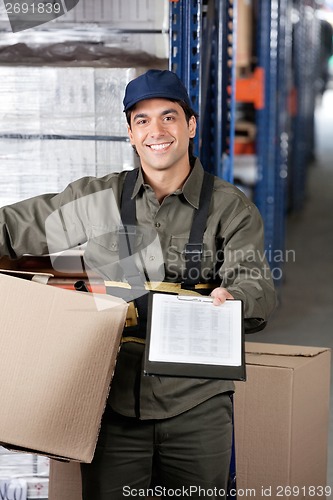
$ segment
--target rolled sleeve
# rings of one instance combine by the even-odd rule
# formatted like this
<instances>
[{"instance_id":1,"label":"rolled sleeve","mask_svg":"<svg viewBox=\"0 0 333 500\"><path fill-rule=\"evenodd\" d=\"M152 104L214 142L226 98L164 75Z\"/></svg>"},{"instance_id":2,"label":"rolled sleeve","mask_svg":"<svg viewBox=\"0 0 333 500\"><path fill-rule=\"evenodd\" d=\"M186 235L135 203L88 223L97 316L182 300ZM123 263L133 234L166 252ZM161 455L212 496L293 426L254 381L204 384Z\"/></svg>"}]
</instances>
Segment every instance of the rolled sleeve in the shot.
<instances>
[{"instance_id":1,"label":"rolled sleeve","mask_svg":"<svg viewBox=\"0 0 333 500\"><path fill-rule=\"evenodd\" d=\"M42 255L59 252L87 242L89 232L92 226L106 227L119 225L120 217L118 206L118 197L114 194L119 192L117 175L111 174L102 178L86 177L73 182L67 186L65 190L60 193L40 195L6 207L0 208L0 257L5 256L15 259L25 254Z\"/></svg>"}]
</instances>

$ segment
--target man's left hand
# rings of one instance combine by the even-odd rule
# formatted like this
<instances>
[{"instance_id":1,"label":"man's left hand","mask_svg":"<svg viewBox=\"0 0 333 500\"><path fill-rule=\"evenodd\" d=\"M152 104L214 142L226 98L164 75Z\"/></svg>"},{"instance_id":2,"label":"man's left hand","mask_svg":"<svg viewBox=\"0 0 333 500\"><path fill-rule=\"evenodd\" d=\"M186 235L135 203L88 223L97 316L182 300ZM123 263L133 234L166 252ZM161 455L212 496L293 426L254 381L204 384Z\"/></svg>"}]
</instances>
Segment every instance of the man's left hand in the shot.
<instances>
[{"instance_id":1,"label":"man's left hand","mask_svg":"<svg viewBox=\"0 0 333 500\"><path fill-rule=\"evenodd\" d=\"M210 295L213 299L213 305L217 306L222 304L228 299L234 299L234 297L228 292L226 288L221 287L217 287L212 291Z\"/></svg>"}]
</instances>

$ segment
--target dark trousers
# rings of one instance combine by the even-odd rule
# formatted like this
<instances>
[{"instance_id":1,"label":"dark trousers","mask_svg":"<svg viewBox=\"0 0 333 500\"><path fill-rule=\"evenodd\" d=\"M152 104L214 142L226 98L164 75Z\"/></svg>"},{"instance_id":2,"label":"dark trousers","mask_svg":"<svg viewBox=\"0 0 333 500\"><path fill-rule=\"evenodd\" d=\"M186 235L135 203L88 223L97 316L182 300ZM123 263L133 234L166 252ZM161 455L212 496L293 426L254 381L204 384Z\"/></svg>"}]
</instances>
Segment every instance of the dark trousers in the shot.
<instances>
[{"instance_id":1,"label":"dark trousers","mask_svg":"<svg viewBox=\"0 0 333 500\"><path fill-rule=\"evenodd\" d=\"M133 418L121 416L109 410L105 412L94 458L92 464L81 464L83 495L83 500L113 500L156 495L166 497L170 496L197 498L201 497L224 498L229 472L232 436L232 406L229 394L220 394L177 416L168 419L143 421ZM155 490L142 494L151 486L155 486Z\"/></svg>"}]
</instances>

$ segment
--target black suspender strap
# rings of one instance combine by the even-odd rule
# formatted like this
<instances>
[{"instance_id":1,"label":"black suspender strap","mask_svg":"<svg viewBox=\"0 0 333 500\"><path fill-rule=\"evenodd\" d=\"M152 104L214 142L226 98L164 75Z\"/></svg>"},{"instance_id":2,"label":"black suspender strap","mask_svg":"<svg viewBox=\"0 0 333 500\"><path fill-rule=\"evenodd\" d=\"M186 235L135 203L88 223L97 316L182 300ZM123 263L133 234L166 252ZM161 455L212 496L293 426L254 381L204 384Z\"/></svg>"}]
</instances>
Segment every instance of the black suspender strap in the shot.
<instances>
[{"instance_id":1,"label":"black suspender strap","mask_svg":"<svg viewBox=\"0 0 333 500\"><path fill-rule=\"evenodd\" d=\"M138 168L127 173L124 183L121 201L121 218L123 226L119 230L119 255L120 263L123 268L124 274L130 285L139 288L144 288L144 283L145 279L139 271L132 256L135 252L135 246L137 233L136 208L136 203L132 196L138 173Z\"/></svg>"},{"instance_id":2,"label":"black suspender strap","mask_svg":"<svg viewBox=\"0 0 333 500\"><path fill-rule=\"evenodd\" d=\"M205 171L200 195L199 208L194 212L193 220L188 242L185 246L186 273L185 278L182 283L182 288L190 289L199 283L201 274L201 263L203 251L203 237L206 227L209 209L213 191L214 180L214 176Z\"/></svg>"},{"instance_id":3,"label":"black suspender strap","mask_svg":"<svg viewBox=\"0 0 333 500\"><path fill-rule=\"evenodd\" d=\"M124 182L121 199L121 218L124 226L136 226L137 222L136 219L136 207L135 200L132 196L138 175L139 169L135 169L127 172Z\"/></svg>"},{"instance_id":4,"label":"black suspender strap","mask_svg":"<svg viewBox=\"0 0 333 500\"><path fill-rule=\"evenodd\" d=\"M138 173L138 168L127 173L125 178L121 200L121 218L123 226L119 231L119 259L125 276L132 289L142 289L144 293L134 300L138 310L140 323L146 321L147 313L147 305L148 295L145 291L144 285L145 281L145 276L140 272L131 256L135 253L136 227L137 222L136 217L136 201L132 196ZM214 176L205 171L200 196L199 207L194 213L193 220L188 242L185 246L186 268L185 278L182 284L182 288L190 289L200 282L201 264L201 260L203 252L203 237L206 226L210 203L212 196L214 180ZM131 300L129 291L129 295L127 300Z\"/></svg>"},{"instance_id":5,"label":"black suspender strap","mask_svg":"<svg viewBox=\"0 0 333 500\"><path fill-rule=\"evenodd\" d=\"M134 301L138 311L139 322L142 327L145 323L147 316L148 295L144 285L146 280L144 274L141 273L135 263L133 256L135 253L135 245L137 233L136 224L136 203L135 198L131 199L138 174L138 169L134 169L126 174L121 199L121 218L123 226L119 230L119 254L120 264L127 280L131 287L134 296L138 295ZM133 300L131 296L131 290L128 290L128 294L127 301ZM123 299L125 297L123 292Z\"/></svg>"}]
</instances>

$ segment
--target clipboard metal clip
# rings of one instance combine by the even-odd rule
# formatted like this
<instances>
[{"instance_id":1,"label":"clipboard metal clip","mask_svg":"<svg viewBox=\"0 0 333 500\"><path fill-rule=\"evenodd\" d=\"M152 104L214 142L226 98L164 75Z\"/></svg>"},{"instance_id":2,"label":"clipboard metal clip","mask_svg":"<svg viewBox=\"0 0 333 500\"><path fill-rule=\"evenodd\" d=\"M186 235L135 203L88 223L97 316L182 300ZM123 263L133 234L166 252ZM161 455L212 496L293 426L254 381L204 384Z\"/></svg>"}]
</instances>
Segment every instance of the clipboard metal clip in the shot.
<instances>
[{"instance_id":1,"label":"clipboard metal clip","mask_svg":"<svg viewBox=\"0 0 333 500\"><path fill-rule=\"evenodd\" d=\"M200 300L200 298L191 296L179 296L178 294L177 298L178 300L187 301L196 301Z\"/></svg>"},{"instance_id":2,"label":"clipboard metal clip","mask_svg":"<svg viewBox=\"0 0 333 500\"><path fill-rule=\"evenodd\" d=\"M177 298L178 300L187 301L206 302L210 302L210 303L214 300L211 298L207 297L189 296L182 295L178 295Z\"/></svg>"}]
</instances>

